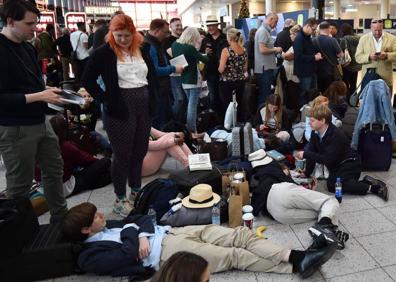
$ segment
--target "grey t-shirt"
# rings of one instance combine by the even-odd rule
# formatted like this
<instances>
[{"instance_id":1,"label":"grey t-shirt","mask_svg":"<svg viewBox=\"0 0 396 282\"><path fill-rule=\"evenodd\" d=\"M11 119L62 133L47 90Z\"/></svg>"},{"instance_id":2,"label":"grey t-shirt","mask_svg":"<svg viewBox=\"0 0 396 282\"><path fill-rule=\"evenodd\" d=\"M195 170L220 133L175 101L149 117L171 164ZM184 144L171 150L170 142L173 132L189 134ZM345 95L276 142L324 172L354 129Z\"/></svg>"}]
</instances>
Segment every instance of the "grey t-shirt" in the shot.
<instances>
[{"instance_id":1,"label":"grey t-shirt","mask_svg":"<svg viewBox=\"0 0 396 282\"><path fill-rule=\"evenodd\" d=\"M263 66L264 70L275 69L276 67L276 61L275 54L273 53L267 55L263 54L259 51L259 43L263 43L267 48L274 48L274 44L275 40L270 33L271 29L268 25L264 24L256 31L255 37L254 49L255 53L255 73L263 73Z\"/></svg>"}]
</instances>

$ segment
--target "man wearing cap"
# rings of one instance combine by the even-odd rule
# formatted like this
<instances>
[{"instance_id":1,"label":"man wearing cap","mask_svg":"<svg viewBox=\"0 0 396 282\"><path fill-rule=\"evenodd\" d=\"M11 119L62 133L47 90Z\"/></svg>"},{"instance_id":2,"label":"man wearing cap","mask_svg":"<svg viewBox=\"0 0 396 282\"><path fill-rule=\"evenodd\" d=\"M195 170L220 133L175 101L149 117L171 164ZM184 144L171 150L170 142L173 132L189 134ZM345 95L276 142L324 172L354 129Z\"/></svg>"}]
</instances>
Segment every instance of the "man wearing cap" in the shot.
<instances>
[{"instance_id":1,"label":"man wearing cap","mask_svg":"<svg viewBox=\"0 0 396 282\"><path fill-rule=\"evenodd\" d=\"M205 53L208 55L209 61L205 67L205 78L207 81L209 91L210 107L211 109L219 112L222 108L220 104L219 89L219 81L220 75L218 70L222 49L228 46L226 35L222 33L218 27L219 23L215 15L209 15L206 20L206 24L208 33L202 41L200 49L200 53Z\"/></svg>"},{"instance_id":2,"label":"man wearing cap","mask_svg":"<svg viewBox=\"0 0 396 282\"><path fill-rule=\"evenodd\" d=\"M262 25L257 31L255 35L255 72L259 86L258 107L263 104L271 93L271 85L275 85L275 76L274 72L276 68L276 59L275 55L282 52L282 47L274 47L274 40L271 35L271 31L276 27L278 20L278 16L274 13L269 13L266 17Z\"/></svg>"},{"instance_id":3,"label":"man wearing cap","mask_svg":"<svg viewBox=\"0 0 396 282\"><path fill-rule=\"evenodd\" d=\"M293 19L287 18L284 23L284 27L282 31L278 33L274 44L275 47L281 47L284 52L286 52L291 47L293 42L292 41L290 35L290 30L293 25L294 27L295 22ZM282 65L283 61L283 59L279 57L278 59L277 57L277 66Z\"/></svg>"},{"instance_id":4,"label":"man wearing cap","mask_svg":"<svg viewBox=\"0 0 396 282\"><path fill-rule=\"evenodd\" d=\"M319 237L310 248L304 251L292 250L256 236L248 227L239 227L234 229L212 224L172 228L168 226L154 226L150 216L132 215L121 221L112 221L106 222L103 213L97 212L96 206L91 203L86 202L72 208L66 216L63 222L63 230L65 235L73 240L84 241L84 247L78 258L78 266L85 271L101 275L124 276L130 276L147 279L151 269L156 269L175 253L182 251L189 251L201 256L209 262L209 268L211 272L220 272L235 269L252 271L286 273L299 272L304 278L313 274L317 268L331 258L335 251L335 245L327 244L323 236ZM219 196L212 192L205 195L208 197L189 197L185 200L193 204L205 203L212 205L220 200Z\"/></svg>"},{"instance_id":5,"label":"man wearing cap","mask_svg":"<svg viewBox=\"0 0 396 282\"><path fill-rule=\"evenodd\" d=\"M390 88L392 94L393 78L393 70L392 65L396 60L396 36L383 31L383 20L372 20L371 25L371 31L361 37L355 54L356 62L362 64L363 77L368 69L374 68L376 71L387 84Z\"/></svg>"}]
</instances>

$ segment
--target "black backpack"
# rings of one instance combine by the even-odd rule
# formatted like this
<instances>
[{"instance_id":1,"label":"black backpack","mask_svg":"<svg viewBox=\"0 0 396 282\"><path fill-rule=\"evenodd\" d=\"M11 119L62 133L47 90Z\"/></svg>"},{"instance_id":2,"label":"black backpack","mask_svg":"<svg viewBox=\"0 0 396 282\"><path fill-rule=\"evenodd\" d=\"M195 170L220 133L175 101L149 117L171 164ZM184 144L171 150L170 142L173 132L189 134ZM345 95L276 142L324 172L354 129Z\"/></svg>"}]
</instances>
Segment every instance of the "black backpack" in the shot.
<instances>
[{"instance_id":1,"label":"black backpack","mask_svg":"<svg viewBox=\"0 0 396 282\"><path fill-rule=\"evenodd\" d=\"M171 206L169 203L169 201L177 197L178 191L175 183L173 180L167 179L157 178L144 186L138 193L135 200L133 214L141 214L146 215L151 205L156 212L157 220L158 222L165 213L169 210Z\"/></svg>"}]
</instances>

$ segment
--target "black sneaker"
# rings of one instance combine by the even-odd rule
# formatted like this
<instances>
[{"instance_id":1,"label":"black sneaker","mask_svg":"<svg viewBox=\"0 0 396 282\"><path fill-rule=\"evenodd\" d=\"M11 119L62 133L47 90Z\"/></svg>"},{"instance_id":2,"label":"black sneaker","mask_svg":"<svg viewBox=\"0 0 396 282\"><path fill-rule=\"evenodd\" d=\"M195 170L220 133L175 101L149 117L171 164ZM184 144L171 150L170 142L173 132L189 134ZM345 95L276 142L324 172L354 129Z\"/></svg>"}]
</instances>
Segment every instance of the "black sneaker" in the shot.
<instances>
[{"instance_id":1,"label":"black sneaker","mask_svg":"<svg viewBox=\"0 0 396 282\"><path fill-rule=\"evenodd\" d=\"M308 229L308 231L312 238L315 240L321 235L323 235L327 243L327 245L336 245L337 250L338 249L344 249L345 245L343 241L340 241L337 237L336 232L337 226L332 224L322 225L316 222L313 226Z\"/></svg>"},{"instance_id":2,"label":"black sneaker","mask_svg":"<svg viewBox=\"0 0 396 282\"><path fill-rule=\"evenodd\" d=\"M389 194L388 189L386 183L380 180L367 175L362 180L373 187L377 188L372 191L378 190L378 192L372 193L380 197L384 200L387 201L389 200Z\"/></svg>"},{"instance_id":3,"label":"black sneaker","mask_svg":"<svg viewBox=\"0 0 396 282\"><path fill-rule=\"evenodd\" d=\"M306 250L305 253L304 259L296 266L297 270L303 278L306 278L312 275L317 269L331 258L334 253L336 249L335 245L334 244L332 245L328 245L320 249L316 249Z\"/></svg>"}]
</instances>

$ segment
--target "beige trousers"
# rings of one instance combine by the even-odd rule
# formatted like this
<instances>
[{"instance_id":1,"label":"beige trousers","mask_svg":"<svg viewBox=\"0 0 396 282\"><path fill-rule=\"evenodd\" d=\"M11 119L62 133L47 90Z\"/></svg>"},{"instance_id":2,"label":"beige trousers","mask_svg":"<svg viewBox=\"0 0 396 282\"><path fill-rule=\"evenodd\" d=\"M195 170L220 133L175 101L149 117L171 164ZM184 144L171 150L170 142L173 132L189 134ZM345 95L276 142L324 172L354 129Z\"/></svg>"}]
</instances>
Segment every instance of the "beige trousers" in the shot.
<instances>
[{"instance_id":1,"label":"beige trousers","mask_svg":"<svg viewBox=\"0 0 396 282\"><path fill-rule=\"evenodd\" d=\"M310 190L294 183L282 182L284 183L273 184L268 196L267 203L267 210L276 221L285 224L293 224L306 222L315 219L319 220L323 217L328 217L332 220L333 224L337 224L336 213L339 207L339 203L334 196L330 196L320 192Z\"/></svg>"},{"instance_id":2,"label":"beige trousers","mask_svg":"<svg viewBox=\"0 0 396 282\"><path fill-rule=\"evenodd\" d=\"M183 251L191 252L201 256L209 262L209 268L212 273L234 269L265 272L292 273L292 264L281 261L289 250L277 245L268 240L258 238L252 231L245 227L238 227L234 229L215 225L203 225L201 226L190 226L179 228L172 228L169 233L165 236L162 242L161 264L176 252Z\"/></svg>"}]
</instances>

